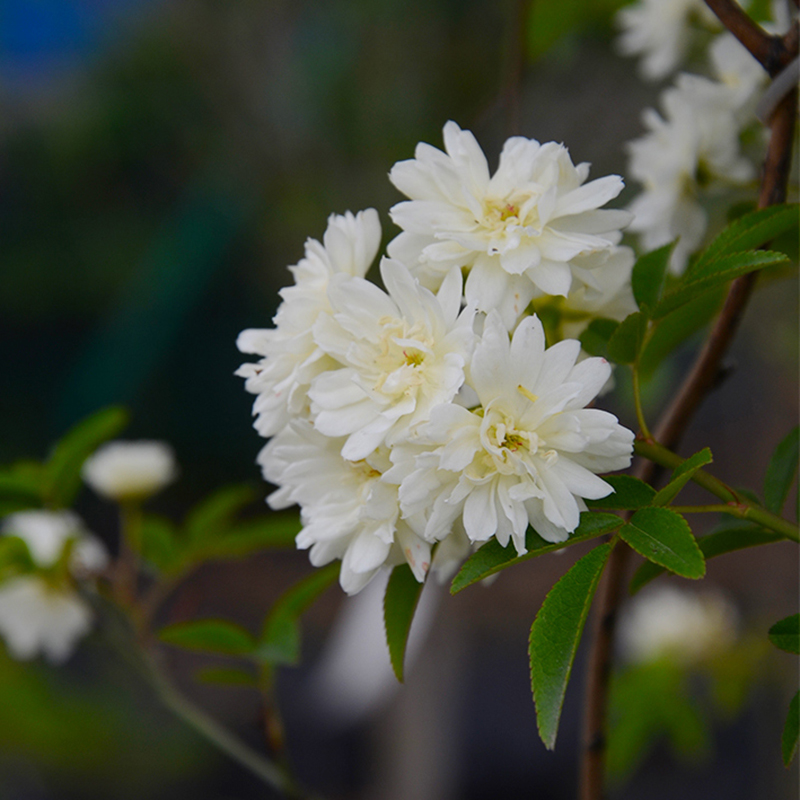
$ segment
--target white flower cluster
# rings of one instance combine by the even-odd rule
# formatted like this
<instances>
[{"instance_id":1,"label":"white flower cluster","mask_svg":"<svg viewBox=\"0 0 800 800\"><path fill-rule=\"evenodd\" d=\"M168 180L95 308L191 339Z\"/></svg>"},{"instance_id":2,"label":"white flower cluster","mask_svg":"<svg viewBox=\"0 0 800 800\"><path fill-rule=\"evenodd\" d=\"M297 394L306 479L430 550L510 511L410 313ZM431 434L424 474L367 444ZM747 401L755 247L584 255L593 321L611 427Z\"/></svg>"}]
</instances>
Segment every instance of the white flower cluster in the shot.
<instances>
[{"instance_id":1,"label":"white flower cluster","mask_svg":"<svg viewBox=\"0 0 800 800\"><path fill-rule=\"evenodd\" d=\"M71 654L78 640L88 632L92 623L92 610L77 592L75 581L88 578L105 568L108 560L107 552L101 542L85 530L82 521L72 512L34 511L18 512L6 518L2 525L2 534L20 538L25 542L35 571L14 576L0 583L0 632L12 657L23 660L31 659L40 653L53 663L63 662Z\"/></svg>"},{"instance_id":2,"label":"white flower cluster","mask_svg":"<svg viewBox=\"0 0 800 800\"><path fill-rule=\"evenodd\" d=\"M450 121L444 128L445 152L421 143L414 159L396 164L389 177L410 199L395 206L390 215L404 231L391 242L379 268L385 291L364 278L380 247L381 227L375 210L331 216L322 242L308 240L303 258L292 270L296 284L281 291L282 302L270 330L243 330L237 342L240 351L261 357L236 371L255 398L256 430L270 439L258 457L265 479L279 487L267 500L274 509L300 504L303 527L296 541L316 566L341 558L340 584L350 595L361 590L381 568L406 562L420 582L432 566L443 574L452 570L473 545L493 537L523 553L528 525L549 541L564 541L577 526L584 499L605 497L612 488L596 474L629 466L634 435L607 412L586 408L607 381L612 367L601 358L583 358L577 340L563 340L547 349L542 324L530 309L551 302L576 334L598 315L621 320L634 307L630 289L631 251L618 245L628 213L600 208L621 191L621 179L614 175L586 183L589 165L574 166L564 146L515 137L506 143L494 176L474 136Z\"/></svg>"},{"instance_id":3,"label":"white flower cluster","mask_svg":"<svg viewBox=\"0 0 800 800\"><path fill-rule=\"evenodd\" d=\"M669 264L673 273L682 274L692 253L702 246L709 222L704 203L720 193L746 184L756 177L756 166L741 151L742 135L750 125L758 96L766 84L769 76L732 34L724 33L714 38L709 49L709 77L682 72L661 95L661 112L648 108L642 117L647 133L629 144L629 174L644 187L629 208L635 217L629 231L639 233L644 250L653 249L678 239ZM619 43L622 52L643 55L642 71L649 78L664 78L677 67L686 50L690 32L689 20L693 17L708 26L707 11L700 0L643 0L622 10L618 18L624 31ZM783 4L774 4L774 22L764 27L776 32L789 28Z\"/></svg>"}]
</instances>

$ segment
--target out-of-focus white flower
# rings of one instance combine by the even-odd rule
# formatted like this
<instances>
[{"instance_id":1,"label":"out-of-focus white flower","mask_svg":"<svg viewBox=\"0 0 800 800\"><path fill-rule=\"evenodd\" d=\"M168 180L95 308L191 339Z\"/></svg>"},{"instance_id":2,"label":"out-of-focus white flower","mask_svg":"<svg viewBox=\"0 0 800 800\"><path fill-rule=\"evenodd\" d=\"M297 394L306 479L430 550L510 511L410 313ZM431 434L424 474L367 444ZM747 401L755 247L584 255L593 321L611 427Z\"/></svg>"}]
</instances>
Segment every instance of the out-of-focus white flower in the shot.
<instances>
[{"instance_id":1,"label":"out-of-focus white flower","mask_svg":"<svg viewBox=\"0 0 800 800\"><path fill-rule=\"evenodd\" d=\"M162 441L114 441L101 446L83 465L82 478L97 493L114 501L143 500L159 491L177 478L177 465L172 448Z\"/></svg>"},{"instance_id":2,"label":"out-of-focus white flower","mask_svg":"<svg viewBox=\"0 0 800 800\"><path fill-rule=\"evenodd\" d=\"M388 294L366 280L354 278L333 281L329 290L332 313L319 316L314 328L314 337L319 347L343 366L323 373L314 379L309 394L315 428L327 436L348 436L342 451L342 456L355 462L363 459L384 442L390 445L415 425L428 419L432 407L453 400L464 380L464 367L471 353L475 337L472 329L473 309L461 309L461 274L455 268L443 282L437 296L421 286L404 265L385 258L381 264L381 273Z\"/></svg>"},{"instance_id":3,"label":"out-of-focus white flower","mask_svg":"<svg viewBox=\"0 0 800 800\"><path fill-rule=\"evenodd\" d=\"M536 316L522 320L510 341L499 315L490 313L470 364L468 379L481 404L472 410L453 404L438 406L410 445L397 445L390 453L394 466L384 479L398 483L401 508L410 525L429 542L447 538L459 517L470 542L482 542L494 536L503 547L512 539L518 553L525 553L525 534L529 523L547 541L563 542L578 525L580 512L587 509L583 498L598 499L613 491L596 473L623 469L631 463L633 434L607 412L585 408L609 378L611 368L603 358L589 358L576 364L581 344L567 339L546 350L543 328Z\"/></svg>"},{"instance_id":4,"label":"out-of-focus white flower","mask_svg":"<svg viewBox=\"0 0 800 800\"><path fill-rule=\"evenodd\" d=\"M82 521L77 515L69 511L30 510L14 513L4 519L0 531L5 535L16 536L25 542L35 566L44 569L52 567L58 562L68 541L72 542L69 565L70 571L78 577L98 572L105 568L108 558L105 548L99 540L86 530Z\"/></svg>"},{"instance_id":5,"label":"out-of-focus white flower","mask_svg":"<svg viewBox=\"0 0 800 800\"><path fill-rule=\"evenodd\" d=\"M71 654L76 644L90 630L93 612L71 584L71 578L85 578L104 568L107 562L107 554L103 545L84 528L80 518L69 512L28 511L14 514L5 519L2 526L2 534L20 537L27 544L33 563L41 571L12 577L0 584L0 633L13 657L22 660L30 659L41 653L53 663L62 662ZM70 547L67 574L48 573L61 559L68 544Z\"/></svg>"},{"instance_id":6,"label":"out-of-focus white flower","mask_svg":"<svg viewBox=\"0 0 800 800\"><path fill-rule=\"evenodd\" d=\"M568 295L579 257L608 252L631 217L624 211L599 208L619 194L623 185L620 176L607 176L587 183L589 164L574 165L565 146L552 142L544 144L521 137L510 138L503 147L497 171L491 176L485 155L472 134L451 121L444 126L445 153L423 142L417 146L414 159L398 162L390 172L390 179L410 200L395 205L390 211L393 221L404 230L388 246L389 255L407 264L425 285L435 290L453 267L470 268L465 288L466 301L481 311L497 310L509 330L538 291L550 295Z\"/></svg>"},{"instance_id":7,"label":"out-of-focus white flower","mask_svg":"<svg viewBox=\"0 0 800 800\"><path fill-rule=\"evenodd\" d=\"M243 364L235 373L246 379L245 389L257 396L252 409L257 418L254 425L262 436L269 437L279 432L292 417L307 415L308 407L307 389L315 376L337 365L317 346L312 333L313 326L320 314L331 310L327 292L332 276L341 275L363 278L376 256L381 236L381 228L377 212L371 208L355 214L330 215L322 243L309 238L305 245L305 257L296 265L289 268L294 275L295 285L281 289L282 302L274 319L274 329L244 329L236 341L240 352L262 356L261 361Z\"/></svg>"},{"instance_id":8,"label":"out-of-focus white flower","mask_svg":"<svg viewBox=\"0 0 800 800\"><path fill-rule=\"evenodd\" d=\"M350 462L341 456L344 439L327 437L314 430L306 420L295 420L262 449L258 459L266 479L281 487L268 498L269 505L277 509L300 504L303 527L296 540L298 548L310 550L310 561L316 567L341 558L340 585L349 594L356 594L385 566L408 563L417 579L423 581L431 562L430 545L418 536L399 517L397 486L382 481L382 475L390 465L387 448L373 450L365 459Z\"/></svg>"},{"instance_id":9,"label":"out-of-focus white flower","mask_svg":"<svg viewBox=\"0 0 800 800\"><path fill-rule=\"evenodd\" d=\"M724 33L716 38L710 48L710 56L715 75L722 85L729 91L732 105L738 113L737 118L742 122L751 121L758 94L767 86L769 78L767 73L760 64L739 41L731 33Z\"/></svg>"},{"instance_id":10,"label":"out-of-focus white flower","mask_svg":"<svg viewBox=\"0 0 800 800\"><path fill-rule=\"evenodd\" d=\"M22 575L0 584L0 631L13 658L21 660L31 659L40 653L53 663L60 663L68 658L77 643L91 628L92 612L85 602L74 592L61 591L52 587L42 578L36 575Z\"/></svg>"},{"instance_id":11,"label":"out-of-focus white flower","mask_svg":"<svg viewBox=\"0 0 800 800\"><path fill-rule=\"evenodd\" d=\"M616 20L622 32L616 43L620 52L626 55L641 55L640 69L644 77L654 80L666 77L678 67L686 54L691 38L690 22L694 16L706 27L719 27L718 21L702 0L639 0L641 1L625 7L618 12Z\"/></svg>"},{"instance_id":12,"label":"out-of-focus white flower","mask_svg":"<svg viewBox=\"0 0 800 800\"><path fill-rule=\"evenodd\" d=\"M733 605L720 594L710 592L696 593L681 590L673 586L661 586L645 592L634 600L622 616L620 627L620 644L628 661L640 663L667 657L687 665L695 664L724 651L733 644L737 636L738 616Z\"/></svg>"},{"instance_id":13,"label":"out-of-focus white flower","mask_svg":"<svg viewBox=\"0 0 800 800\"><path fill-rule=\"evenodd\" d=\"M630 175L644 185L644 190L630 205L634 217L629 229L640 234L644 249L650 250L679 239L671 257L670 269L679 275L685 268L689 255L701 245L707 228L707 214L697 198L699 193L721 185L740 184L751 179L755 173L753 165L741 155L739 148L739 126L735 118L736 106L733 92L723 85L695 75L682 74L675 85L662 94L663 118L654 109L647 109L643 117L648 133L628 145Z\"/></svg>"}]
</instances>

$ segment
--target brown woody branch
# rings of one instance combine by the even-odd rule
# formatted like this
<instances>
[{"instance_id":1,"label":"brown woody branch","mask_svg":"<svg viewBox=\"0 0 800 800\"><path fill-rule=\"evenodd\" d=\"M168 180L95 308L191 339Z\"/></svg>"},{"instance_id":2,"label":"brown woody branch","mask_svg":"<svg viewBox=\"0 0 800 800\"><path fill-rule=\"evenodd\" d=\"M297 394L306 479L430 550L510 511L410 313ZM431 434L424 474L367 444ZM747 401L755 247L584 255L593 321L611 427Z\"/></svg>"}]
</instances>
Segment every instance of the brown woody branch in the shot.
<instances>
[{"instance_id":1,"label":"brown woody branch","mask_svg":"<svg viewBox=\"0 0 800 800\"><path fill-rule=\"evenodd\" d=\"M604 791L608 695L615 627L630 550L622 541L612 551L607 564L600 593L587 677L580 793L581 800L601 800ZM716 383L722 360L736 332L755 282L755 273L733 280L722 310L694 366L656 429L656 439L672 450L676 447L700 404ZM798 92L795 88L780 102L770 120L771 137L763 169L758 206L762 208L785 201L790 170L795 120L798 104ZM783 39L769 36L753 23L746 25L740 21L741 9L733 3L720 0L705 0L727 27L729 18L738 28L731 29L765 67L769 60L768 52L775 52L774 42L792 45L794 51L784 55L786 62L797 56L797 25ZM657 467L651 462L641 462L636 471L637 476L650 483L656 478ZM759 38L762 34L772 43L771 49L760 50L762 43L753 32L754 27ZM752 48L761 52L764 62Z\"/></svg>"}]
</instances>

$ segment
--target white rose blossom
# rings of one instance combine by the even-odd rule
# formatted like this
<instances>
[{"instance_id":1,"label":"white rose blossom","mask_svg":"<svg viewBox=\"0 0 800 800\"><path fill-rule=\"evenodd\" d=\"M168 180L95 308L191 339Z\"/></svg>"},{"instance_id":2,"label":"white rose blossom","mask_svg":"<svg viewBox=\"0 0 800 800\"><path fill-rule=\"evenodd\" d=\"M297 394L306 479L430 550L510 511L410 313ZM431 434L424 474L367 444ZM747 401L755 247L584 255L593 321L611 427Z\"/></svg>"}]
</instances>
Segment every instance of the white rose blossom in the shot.
<instances>
[{"instance_id":1,"label":"white rose blossom","mask_svg":"<svg viewBox=\"0 0 800 800\"><path fill-rule=\"evenodd\" d=\"M435 295L421 286L404 265L390 259L382 259L381 273L387 292L365 280L356 278L334 280L328 290L332 311L319 317L314 326L316 344L343 367L323 373L313 380L309 393L314 427L327 436L348 436L341 454L352 462L364 459L383 442L390 445L415 425L427 420L433 406L452 401L464 381L464 367L471 353L475 338L472 327L474 311L468 307L461 311L461 276L458 269L452 270Z\"/></svg>"},{"instance_id":2,"label":"white rose blossom","mask_svg":"<svg viewBox=\"0 0 800 800\"><path fill-rule=\"evenodd\" d=\"M388 246L389 255L404 262L425 285L435 290L453 267L470 269L465 288L466 301L481 311L497 310L509 330L537 293L567 296L580 266L601 270L603 258L580 264L581 256L607 254L618 240L619 230L631 220L628 212L599 208L618 195L624 185L618 175L607 176L588 182L589 164L574 165L565 146L554 142L544 144L518 136L508 139L503 147L497 171L491 176L487 161L473 134L451 121L444 126L445 153L423 142L417 146L414 159L398 162L390 171L390 179L410 200L399 203L390 210L393 221L404 230Z\"/></svg>"},{"instance_id":3,"label":"white rose blossom","mask_svg":"<svg viewBox=\"0 0 800 800\"><path fill-rule=\"evenodd\" d=\"M168 444L160 441L119 441L106 443L86 460L82 468L82 479L98 494L115 501L142 500L158 492L175 480L178 472L174 452Z\"/></svg>"},{"instance_id":4,"label":"white rose blossom","mask_svg":"<svg viewBox=\"0 0 800 800\"><path fill-rule=\"evenodd\" d=\"M55 566L62 557L66 546L71 544L67 568L72 579L87 578L106 567L108 556L101 542L86 531L80 519L70 512L29 511L16 513L6 518L2 526L2 534L17 536L25 542L34 565L40 571L11 577L0 584L0 632L12 657L22 660L30 659L41 653L52 663L60 663L67 659L80 639L91 629L92 611L65 575L48 575L45 571Z\"/></svg>"},{"instance_id":5,"label":"white rose blossom","mask_svg":"<svg viewBox=\"0 0 800 800\"><path fill-rule=\"evenodd\" d=\"M598 499L613 491L596 473L623 469L630 465L634 435L607 412L585 408L609 378L611 368L603 358L589 358L576 363L581 348L576 340L565 340L546 350L543 328L536 316L522 320L510 341L499 314L488 314L481 341L475 348L467 378L481 405L471 410L455 404L440 405L432 411L430 422L421 427L411 443L393 448L391 455L394 466L384 479L398 483L401 510L417 532L430 542L446 538L459 518L471 542L483 542L494 536L503 547L512 539L518 554L526 552L525 534L529 524L547 541L563 542L578 525L580 512L587 509L583 498Z\"/></svg>"},{"instance_id":6,"label":"white rose blossom","mask_svg":"<svg viewBox=\"0 0 800 800\"><path fill-rule=\"evenodd\" d=\"M397 487L382 481L382 475L390 465L387 447L378 448L361 461L348 461L340 455L345 439L328 437L314 430L306 420L295 420L262 449L258 459L266 479L281 487L267 498L270 506L278 510L299 503L303 527L296 540L298 548L310 550L310 562L317 567L341 558L340 585L349 594L356 594L385 566L408 563L417 579L422 583L430 565L431 547L400 519Z\"/></svg>"},{"instance_id":7,"label":"white rose blossom","mask_svg":"<svg viewBox=\"0 0 800 800\"><path fill-rule=\"evenodd\" d=\"M618 50L625 55L641 55L640 69L643 76L651 80L665 78L679 66L687 51L690 43L690 23L693 17L702 21L705 26L719 27L718 21L702 0L642 0L623 8L617 13L616 22L623 31L617 41Z\"/></svg>"},{"instance_id":8,"label":"white rose blossom","mask_svg":"<svg viewBox=\"0 0 800 800\"><path fill-rule=\"evenodd\" d=\"M648 133L628 145L630 175L644 185L644 190L629 206L635 217L628 230L641 234L643 249L650 250L679 239L670 259L670 268L674 274L683 273L690 254L702 244L708 224L707 213L698 200L699 193L721 185L740 184L752 179L756 169L739 151L739 127L736 121L737 94L724 85L696 75L681 74L675 85L662 94L663 117L652 109L647 109L643 117Z\"/></svg>"},{"instance_id":9,"label":"white rose blossom","mask_svg":"<svg viewBox=\"0 0 800 800\"><path fill-rule=\"evenodd\" d=\"M381 227L377 212L371 208L355 214L331 215L322 242L309 238L305 245L305 257L290 268L296 284L281 290L282 302L273 321L276 327L270 329L246 329L238 336L237 345L241 352L262 356L261 361L242 364L235 374L245 378L245 390L257 396L252 410L257 419L253 425L263 437L268 437L277 433L294 417L308 413L307 391L312 379L322 372L336 366L317 345L311 332L319 315L331 310L327 292L330 283L335 274L363 278L376 257L381 237Z\"/></svg>"}]
</instances>

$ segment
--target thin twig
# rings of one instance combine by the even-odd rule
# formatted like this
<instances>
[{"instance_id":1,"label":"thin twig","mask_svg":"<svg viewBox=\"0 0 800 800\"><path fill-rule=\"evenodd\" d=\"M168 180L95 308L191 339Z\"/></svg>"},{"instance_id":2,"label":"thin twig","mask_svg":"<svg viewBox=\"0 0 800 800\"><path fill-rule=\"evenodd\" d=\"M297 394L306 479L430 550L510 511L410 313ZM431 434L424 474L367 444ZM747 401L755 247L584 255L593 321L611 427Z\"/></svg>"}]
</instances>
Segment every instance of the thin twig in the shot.
<instances>
[{"instance_id":1,"label":"thin twig","mask_svg":"<svg viewBox=\"0 0 800 800\"><path fill-rule=\"evenodd\" d=\"M601 800L604 788L608 695L614 632L630 550L621 543L611 553L604 575L595 622L594 639L587 676L580 800ZM656 430L656 440L674 450L700 403L715 384L721 362L736 332L755 280L752 274L733 281L722 310L691 372ZM763 172L759 204L761 208L785 201L790 168L792 142L797 106L797 90L793 90L777 107L770 124L771 135ZM727 13L738 19L742 9L727 0L705 0L728 27ZM654 479L658 468L653 462L643 462L637 469L637 476L649 482ZM733 33L747 46L743 36L756 46L751 26L745 26L740 21L730 24L740 26ZM783 39L767 37L771 42L780 41L782 46L793 38L789 34Z\"/></svg>"}]
</instances>

